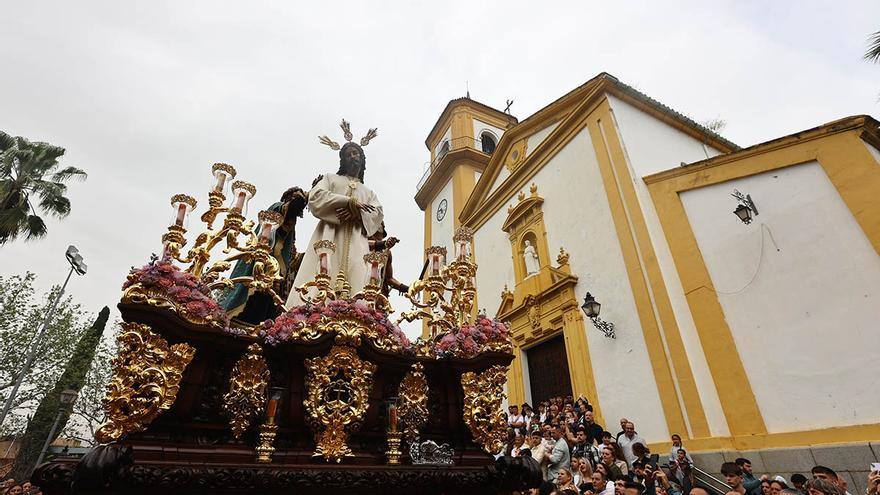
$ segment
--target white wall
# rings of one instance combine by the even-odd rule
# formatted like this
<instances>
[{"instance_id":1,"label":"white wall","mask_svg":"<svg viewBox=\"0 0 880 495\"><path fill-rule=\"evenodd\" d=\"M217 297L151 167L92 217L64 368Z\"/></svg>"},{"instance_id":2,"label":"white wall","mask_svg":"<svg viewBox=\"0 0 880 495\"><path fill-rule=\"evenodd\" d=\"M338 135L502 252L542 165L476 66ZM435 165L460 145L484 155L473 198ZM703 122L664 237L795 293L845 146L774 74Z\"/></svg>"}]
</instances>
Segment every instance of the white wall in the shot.
<instances>
[{"instance_id":1,"label":"white wall","mask_svg":"<svg viewBox=\"0 0 880 495\"><path fill-rule=\"evenodd\" d=\"M588 289L603 303L602 317L616 324L618 339L607 339L587 321L587 337L601 407L605 418L613 423L623 415L637 423L638 431L649 441L666 441L669 434L647 351L634 300L589 133L585 129L554 156L530 182L537 184L539 194L545 198L543 208L550 252L554 259L561 245L570 253L572 270L580 279L575 291L580 298ZM476 234L475 242L478 265L477 284L480 304L493 313L497 310L501 290L506 282L513 289L513 269L510 243L501 226L506 216L507 205L516 201L518 190ZM580 212L590 212L588 219Z\"/></svg>"},{"instance_id":2,"label":"white wall","mask_svg":"<svg viewBox=\"0 0 880 495\"><path fill-rule=\"evenodd\" d=\"M432 211L430 212L431 218L431 244L434 246L445 246L448 252L447 257L451 257L453 253L452 248L452 239L454 228L454 210L452 188L452 180L451 177L431 203ZM445 216L442 221L437 221L437 208L444 199L447 201L447 211Z\"/></svg>"},{"instance_id":3,"label":"white wall","mask_svg":"<svg viewBox=\"0 0 880 495\"><path fill-rule=\"evenodd\" d=\"M530 155L546 138L554 129L559 125L560 121L557 121L546 127L538 131L531 135L527 139L527 155Z\"/></svg>"},{"instance_id":4,"label":"white wall","mask_svg":"<svg viewBox=\"0 0 880 495\"><path fill-rule=\"evenodd\" d=\"M696 238L769 431L780 432L880 422L880 394L877 389L877 365L880 361L877 327L880 316L880 259L821 167L813 162L685 192L681 197ZM760 213L750 225L744 225L732 213L737 201L729 195L734 188L751 195Z\"/></svg>"},{"instance_id":5,"label":"white wall","mask_svg":"<svg viewBox=\"0 0 880 495\"><path fill-rule=\"evenodd\" d=\"M667 242L647 186L641 177L668 168L674 168L682 162L688 163L704 159L719 154L714 148L705 147L701 142L675 129L630 105L609 95L609 99L615 124L627 161L627 165L645 221L663 279L667 288L670 301L704 411L711 436L729 436L729 430L713 378L710 372L696 328ZM658 321L662 339L666 342L667 329ZM669 362L677 388L678 378L674 366ZM682 410L688 420L686 407L681 403ZM665 162L669 164L665 167L657 166Z\"/></svg>"},{"instance_id":6,"label":"white wall","mask_svg":"<svg viewBox=\"0 0 880 495\"><path fill-rule=\"evenodd\" d=\"M706 146L700 141L654 118L629 104L610 95L606 95L626 143L627 150L638 177L641 177L680 166L681 162L689 163L718 155L720 152L712 147Z\"/></svg>"}]
</instances>

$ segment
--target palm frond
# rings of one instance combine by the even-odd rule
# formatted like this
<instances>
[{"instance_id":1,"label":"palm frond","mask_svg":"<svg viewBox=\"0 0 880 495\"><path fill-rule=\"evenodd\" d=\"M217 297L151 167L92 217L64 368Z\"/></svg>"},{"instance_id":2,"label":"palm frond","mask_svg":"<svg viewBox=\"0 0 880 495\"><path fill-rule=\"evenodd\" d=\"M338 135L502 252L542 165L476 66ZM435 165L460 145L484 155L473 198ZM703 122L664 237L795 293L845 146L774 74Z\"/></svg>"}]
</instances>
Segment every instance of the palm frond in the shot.
<instances>
[{"instance_id":1,"label":"palm frond","mask_svg":"<svg viewBox=\"0 0 880 495\"><path fill-rule=\"evenodd\" d=\"M10 135L0 130L0 152L5 151L15 145L15 139Z\"/></svg>"},{"instance_id":2,"label":"palm frond","mask_svg":"<svg viewBox=\"0 0 880 495\"><path fill-rule=\"evenodd\" d=\"M69 166L52 174L51 179L54 182L61 182L73 179L74 180L85 180L87 177L87 173L81 169L71 166Z\"/></svg>"},{"instance_id":3,"label":"palm frond","mask_svg":"<svg viewBox=\"0 0 880 495\"><path fill-rule=\"evenodd\" d=\"M868 49L863 57L867 60L874 63L880 62L880 31L877 31L869 36L868 41Z\"/></svg>"},{"instance_id":4,"label":"palm frond","mask_svg":"<svg viewBox=\"0 0 880 495\"><path fill-rule=\"evenodd\" d=\"M25 240L28 241L44 237L48 231L45 223L38 215L29 215L27 219L25 234Z\"/></svg>"},{"instance_id":5,"label":"palm frond","mask_svg":"<svg viewBox=\"0 0 880 495\"><path fill-rule=\"evenodd\" d=\"M60 218L66 217L70 212L70 202L68 198L60 195L49 195L40 199L39 205L41 209L53 216Z\"/></svg>"}]
</instances>

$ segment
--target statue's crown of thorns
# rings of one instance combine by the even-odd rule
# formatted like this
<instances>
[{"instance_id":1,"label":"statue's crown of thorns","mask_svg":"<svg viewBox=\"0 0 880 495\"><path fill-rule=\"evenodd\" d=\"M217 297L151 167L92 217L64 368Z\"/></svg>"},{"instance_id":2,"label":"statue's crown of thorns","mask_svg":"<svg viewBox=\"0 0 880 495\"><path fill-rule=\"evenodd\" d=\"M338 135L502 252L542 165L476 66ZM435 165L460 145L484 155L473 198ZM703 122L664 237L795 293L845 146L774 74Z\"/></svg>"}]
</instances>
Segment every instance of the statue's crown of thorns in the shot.
<instances>
[{"instance_id":1,"label":"statue's crown of thorns","mask_svg":"<svg viewBox=\"0 0 880 495\"><path fill-rule=\"evenodd\" d=\"M364 137L359 140L360 146L364 147L368 145L370 141L378 135L377 128L371 128ZM334 150L340 150L341 148L339 144L325 135L319 136L319 141L323 144L328 146ZM340 125L342 129L347 142L352 142L353 135L350 129L350 123L344 119L343 119Z\"/></svg>"}]
</instances>

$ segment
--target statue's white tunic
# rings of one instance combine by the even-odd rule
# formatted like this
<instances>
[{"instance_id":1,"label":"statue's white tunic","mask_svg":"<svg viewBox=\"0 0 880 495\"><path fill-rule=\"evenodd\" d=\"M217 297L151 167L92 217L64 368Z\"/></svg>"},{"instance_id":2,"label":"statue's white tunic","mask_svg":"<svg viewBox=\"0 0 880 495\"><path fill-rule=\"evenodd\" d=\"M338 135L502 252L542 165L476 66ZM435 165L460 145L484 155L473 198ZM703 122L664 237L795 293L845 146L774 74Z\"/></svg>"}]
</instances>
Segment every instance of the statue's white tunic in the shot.
<instances>
[{"instance_id":1,"label":"statue's white tunic","mask_svg":"<svg viewBox=\"0 0 880 495\"><path fill-rule=\"evenodd\" d=\"M336 251L331 257L329 273L333 279L334 284L344 256L348 240L348 256L347 265L343 267L353 295L363 289L367 273L363 256L369 252L368 237L380 230L383 219L382 207L374 193L355 178L333 174L325 174L322 180L317 183L309 193L308 208L319 222L308 244L299 248L305 255L294 282L294 287L298 287L312 280L318 272L318 258L313 248L315 242L322 240L330 240L336 244ZM348 208L350 195L360 203L375 206L374 212L361 212L362 226L348 222L341 225L336 215L336 208ZM303 304L299 293L292 289L286 303L288 308ZM350 235L346 236L346 231L350 231Z\"/></svg>"}]
</instances>

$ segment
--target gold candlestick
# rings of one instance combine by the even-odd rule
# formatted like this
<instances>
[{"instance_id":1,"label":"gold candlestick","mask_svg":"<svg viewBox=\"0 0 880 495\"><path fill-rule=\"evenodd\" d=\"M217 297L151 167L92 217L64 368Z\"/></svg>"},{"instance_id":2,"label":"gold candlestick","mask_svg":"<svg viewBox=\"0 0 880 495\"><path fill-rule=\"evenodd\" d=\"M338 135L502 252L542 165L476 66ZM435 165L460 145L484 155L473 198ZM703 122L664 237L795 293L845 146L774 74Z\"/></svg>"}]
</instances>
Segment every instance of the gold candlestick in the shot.
<instances>
[{"instance_id":1,"label":"gold candlestick","mask_svg":"<svg viewBox=\"0 0 880 495\"><path fill-rule=\"evenodd\" d=\"M387 434L388 450L386 451L387 461L387 465L400 465L402 453L400 449L402 433L395 431L388 431Z\"/></svg>"},{"instance_id":2,"label":"gold candlestick","mask_svg":"<svg viewBox=\"0 0 880 495\"><path fill-rule=\"evenodd\" d=\"M274 418L269 418L260 428L260 435L259 433L260 445L256 448L257 454L257 463L272 463L272 454L274 453L275 449L273 445L277 430L277 425L274 424Z\"/></svg>"}]
</instances>

